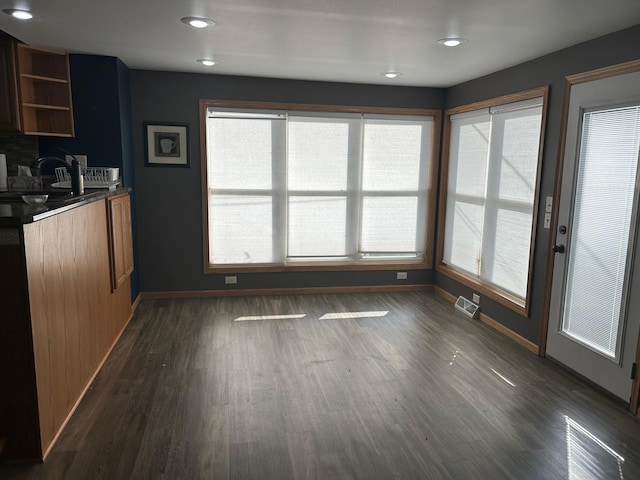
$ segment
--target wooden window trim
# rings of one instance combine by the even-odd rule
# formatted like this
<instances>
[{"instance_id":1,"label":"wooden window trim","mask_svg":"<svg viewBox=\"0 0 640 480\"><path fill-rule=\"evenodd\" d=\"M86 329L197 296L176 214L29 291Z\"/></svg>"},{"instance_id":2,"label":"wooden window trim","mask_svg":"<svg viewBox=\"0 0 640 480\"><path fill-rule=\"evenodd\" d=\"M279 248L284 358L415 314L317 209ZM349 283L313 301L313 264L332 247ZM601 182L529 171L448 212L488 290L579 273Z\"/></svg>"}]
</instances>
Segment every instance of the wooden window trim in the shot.
<instances>
[{"instance_id":1,"label":"wooden window trim","mask_svg":"<svg viewBox=\"0 0 640 480\"><path fill-rule=\"evenodd\" d=\"M432 269L435 247L435 219L437 192L437 178L442 116L442 110L432 109L334 105L265 102L199 99L200 134L203 246L203 274L217 274L239 272L333 271L376 271L401 269L406 270ZM427 202L425 229L425 253L423 260L362 262L354 263L340 263L322 262L287 264L239 264L216 266L209 264L209 242L207 169L206 120L208 107L299 111L316 112L428 116L433 116L433 126L431 142L431 157L428 169Z\"/></svg>"},{"instance_id":2,"label":"wooden window trim","mask_svg":"<svg viewBox=\"0 0 640 480\"><path fill-rule=\"evenodd\" d=\"M542 163L546 125L549 85L470 104L445 110L444 121L444 131L442 149L442 164L440 174L440 188L437 231L436 264L435 269L446 276L470 288L525 317L529 317L534 262L535 242L537 230ZM525 301L501 289L443 263L447 191L450 149L451 125L451 116L455 114L477 110L530 99L537 97L543 97L542 119L540 135L539 148L532 222L528 277Z\"/></svg>"}]
</instances>

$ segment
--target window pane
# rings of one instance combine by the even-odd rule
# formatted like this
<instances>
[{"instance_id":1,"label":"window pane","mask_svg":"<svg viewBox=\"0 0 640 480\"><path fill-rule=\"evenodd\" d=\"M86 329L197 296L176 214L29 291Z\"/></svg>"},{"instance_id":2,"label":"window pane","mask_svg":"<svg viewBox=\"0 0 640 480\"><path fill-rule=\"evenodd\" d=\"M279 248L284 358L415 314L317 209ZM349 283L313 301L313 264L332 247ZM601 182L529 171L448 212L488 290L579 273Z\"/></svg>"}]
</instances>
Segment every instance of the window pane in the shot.
<instances>
[{"instance_id":1,"label":"window pane","mask_svg":"<svg viewBox=\"0 0 640 480\"><path fill-rule=\"evenodd\" d=\"M366 197L363 199L362 216L361 239L360 251L364 253L371 252L422 252L424 239L423 231L417 231L417 225L423 226L423 222L416 222L418 215L418 197Z\"/></svg>"},{"instance_id":2,"label":"window pane","mask_svg":"<svg viewBox=\"0 0 640 480\"><path fill-rule=\"evenodd\" d=\"M351 141L351 135L357 130L358 121L350 119L313 118L299 117L290 117L288 127L288 165L287 170L289 190L300 191L347 191L349 159L357 152L358 145Z\"/></svg>"},{"instance_id":3,"label":"window pane","mask_svg":"<svg viewBox=\"0 0 640 480\"><path fill-rule=\"evenodd\" d=\"M447 200L446 226L444 246L443 262L461 269L475 276L480 275L480 268L481 252L483 209L482 205L478 205L455 201L455 197L448 195Z\"/></svg>"},{"instance_id":4,"label":"window pane","mask_svg":"<svg viewBox=\"0 0 640 480\"><path fill-rule=\"evenodd\" d=\"M272 189L272 171L274 155L280 156L284 154L283 150L284 120L267 120L212 118L207 121L208 175L208 182L209 188L218 189Z\"/></svg>"},{"instance_id":5,"label":"window pane","mask_svg":"<svg viewBox=\"0 0 640 480\"><path fill-rule=\"evenodd\" d=\"M443 257L443 262L456 267L476 277L480 275L480 270L487 168L489 150L490 122L491 117L487 111L452 119L445 231Z\"/></svg>"},{"instance_id":6,"label":"window pane","mask_svg":"<svg viewBox=\"0 0 640 480\"><path fill-rule=\"evenodd\" d=\"M525 213L503 209L498 209L486 207L492 211L484 217L486 222L481 277L488 282L516 295L524 299L526 295L529 268L530 242L526 239L530 237L532 229L532 217L530 213Z\"/></svg>"},{"instance_id":7,"label":"window pane","mask_svg":"<svg viewBox=\"0 0 640 480\"><path fill-rule=\"evenodd\" d=\"M489 167L487 175L487 200L485 206L483 249L480 278L524 300L527 292L533 212L538 164L542 108L541 104L498 112L492 115L490 154Z\"/></svg>"},{"instance_id":8,"label":"window pane","mask_svg":"<svg viewBox=\"0 0 640 480\"><path fill-rule=\"evenodd\" d=\"M268 196L215 195L210 197L209 206L209 222L210 262L214 264L232 264L269 263L282 261L282 258L274 258L273 251L273 215L272 198Z\"/></svg>"},{"instance_id":9,"label":"window pane","mask_svg":"<svg viewBox=\"0 0 640 480\"><path fill-rule=\"evenodd\" d=\"M344 256L348 254L346 247L346 237L347 233L346 222L347 197L335 197L291 196L289 200L288 247L288 257L295 257L305 256L310 257L335 256Z\"/></svg>"},{"instance_id":10,"label":"window pane","mask_svg":"<svg viewBox=\"0 0 640 480\"><path fill-rule=\"evenodd\" d=\"M411 122L376 120L366 120L364 130L363 175L362 185L365 191L415 191L419 189L421 180L423 189L426 184L426 174L421 175L422 158L428 157L430 146L431 122Z\"/></svg>"},{"instance_id":11,"label":"window pane","mask_svg":"<svg viewBox=\"0 0 640 480\"><path fill-rule=\"evenodd\" d=\"M625 302L623 297L630 242L638 158L640 146L640 107L625 108L585 113L583 120L583 128L576 185L576 195L572 224L562 330L575 338L612 357L616 356L621 310Z\"/></svg>"},{"instance_id":12,"label":"window pane","mask_svg":"<svg viewBox=\"0 0 640 480\"><path fill-rule=\"evenodd\" d=\"M448 191L460 195L466 195L478 198L484 198L486 193L486 180L489 148L490 122L489 113L453 121L452 125L448 183Z\"/></svg>"},{"instance_id":13,"label":"window pane","mask_svg":"<svg viewBox=\"0 0 640 480\"><path fill-rule=\"evenodd\" d=\"M494 175L498 178L496 191L499 199L523 202L532 206L534 202L537 173L542 110L540 106L536 109L529 109L525 112L510 112L493 119L496 135L492 148L499 159L499 167L495 169Z\"/></svg>"}]
</instances>

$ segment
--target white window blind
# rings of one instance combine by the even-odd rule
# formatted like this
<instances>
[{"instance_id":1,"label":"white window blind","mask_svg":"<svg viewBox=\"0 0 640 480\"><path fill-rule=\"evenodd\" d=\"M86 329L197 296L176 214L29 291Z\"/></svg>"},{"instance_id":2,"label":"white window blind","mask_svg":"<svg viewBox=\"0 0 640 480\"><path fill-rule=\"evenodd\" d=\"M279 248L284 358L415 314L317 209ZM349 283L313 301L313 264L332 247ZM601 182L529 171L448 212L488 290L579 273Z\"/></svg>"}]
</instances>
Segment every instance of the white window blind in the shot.
<instances>
[{"instance_id":1,"label":"white window blind","mask_svg":"<svg viewBox=\"0 0 640 480\"><path fill-rule=\"evenodd\" d=\"M284 197L284 172L279 171L277 166L282 163L285 155L285 125L284 117L274 114L249 115L243 116L234 112L222 113L207 120L207 135L208 181L209 259L210 264L243 264L283 262L281 235L284 231L283 213L278 206L278 198Z\"/></svg>"},{"instance_id":2,"label":"white window blind","mask_svg":"<svg viewBox=\"0 0 640 480\"><path fill-rule=\"evenodd\" d=\"M524 300L527 292L534 201L537 176L542 115L542 97L452 116L443 257L443 262L490 285L498 287Z\"/></svg>"},{"instance_id":3,"label":"white window blind","mask_svg":"<svg viewBox=\"0 0 640 480\"><path fill-rule=\"evenodd\" d=\"M428 163L421 159L428 158L431 147L432 120L423 118L403 119L383 118L370 116L365 118L364 128L363 151L361 234L360 247L361 254L372 257L388 254L422 254L425 241L426 196Z\"/></svg>"},{"instance_id":4,"label":"white window blind","mask_svg":"<svg viewBox=\"0 0 640 480\"><path fill-rule=\"evenodd\" d=\"M573 214L566 286L566 296L563 318L563 331L610 357L615 357L619 349L618 340L621 315L625 302L625 284L630 256L630 245L633 245L636 194L635 190L640 142L640 107L633 106L586 112L583 116L582 131L576 185L576 197Z\"/></svg>"},{"instance_id":5,"label":"white window blind","mask_svg":"<svg viewBox=\"0 0 640 480\"><path fill-rule=\"evenodd\" d=\"M337 114L294 112L230 112L209 108L207 122L207 168L210 265L261 263L265 264L307 261L351 262L395 259L415 260L424 257L428 182L433 126L433 118L390 115Z\"/></svg>"},{"instance_id":6,"label":"white window blind","mask_svg":"<svg viewBox=\"0 0 640 480\"><path fill-rule=\"evenodd\" d=\"M358 163L360 150L360 116L346 115L339 118L313 115L288 115L288 159L287 163L288 217L288 258L307 259L322 257L346 258L355 256L357 244L352 235L355 219Z\"/></svg>"}]
</instances>

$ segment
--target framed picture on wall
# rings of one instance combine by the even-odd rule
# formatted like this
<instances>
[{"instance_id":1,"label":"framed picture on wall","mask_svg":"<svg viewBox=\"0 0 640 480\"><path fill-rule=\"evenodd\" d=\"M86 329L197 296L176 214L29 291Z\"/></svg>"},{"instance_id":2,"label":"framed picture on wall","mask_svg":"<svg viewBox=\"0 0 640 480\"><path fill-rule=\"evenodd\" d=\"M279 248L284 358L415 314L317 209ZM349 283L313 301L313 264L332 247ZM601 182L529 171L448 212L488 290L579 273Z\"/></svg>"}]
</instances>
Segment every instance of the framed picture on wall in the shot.
<instances>
[{"instance_id":1,"label":"framed picture on wall","mask_svg":"<svg viewBox=\"0 0 640 480\"><path fill-rule=\"evenodd\" d=\"M145 140L145 166L157 166L190 167L189 154L188 123L152 122L144 122Z\"/></svg>"}]
</instances>

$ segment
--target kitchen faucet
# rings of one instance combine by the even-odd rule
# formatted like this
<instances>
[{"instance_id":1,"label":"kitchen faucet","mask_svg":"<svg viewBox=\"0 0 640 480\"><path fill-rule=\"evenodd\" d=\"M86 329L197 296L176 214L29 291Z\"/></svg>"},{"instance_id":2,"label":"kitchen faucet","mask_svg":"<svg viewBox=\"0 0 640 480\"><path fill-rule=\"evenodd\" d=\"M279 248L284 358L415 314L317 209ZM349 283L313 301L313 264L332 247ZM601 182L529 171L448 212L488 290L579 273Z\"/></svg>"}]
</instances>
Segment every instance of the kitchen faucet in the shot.
<instances>
[{"instance_id":1,"label":"kitchen faucet","mask_svg":"<svg viewBox=\"0 0 640 480\"><path fill-rule=\"evenodd\" d=\"M40 158L29 166L39 171L43 165L58 167L65 167L69 173L71 180L72 195L80 195L84 194L84 188L81 168L80 163L73 155L71 163L69 163L67 161L55 156L46 156Z\"/></svg>"}]
</instances>

